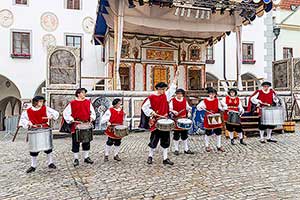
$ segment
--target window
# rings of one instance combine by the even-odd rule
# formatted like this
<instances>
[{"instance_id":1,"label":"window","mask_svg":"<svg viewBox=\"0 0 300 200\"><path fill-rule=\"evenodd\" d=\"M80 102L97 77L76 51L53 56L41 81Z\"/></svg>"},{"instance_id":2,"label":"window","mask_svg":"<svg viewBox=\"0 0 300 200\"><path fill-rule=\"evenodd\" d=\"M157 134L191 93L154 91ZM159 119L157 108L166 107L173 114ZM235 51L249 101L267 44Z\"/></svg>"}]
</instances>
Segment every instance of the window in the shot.
<instances>
[{"instance_id":1,"label":"window","mask_svg":"<svg viewBox=\"0 0 300 200\"><path fill-rule=\"evenodd\" d=\"M77 35L66 35L66 46L74 47L79 48L80 48L81 56L82 54L82 37Z\"/></svg>"},{"instance_id":2,"label":"window","mask_svg":"<svg viewBox=\"0 0 300 200\"><path fill-rule=\"evenodd\" d=\"M206 63L209 64L214 64L215 63L214 58L214 51L213 46L208 46L206 49Z\"/></svg>"},{"instance_id":3,"label":"window","mask_svg":"<svg viewBox=\"0 0 300 200\"><path fill-rule=\"evenodd\" d=\"M25 58L29 58L31 57L30 52L30 33L28 32L12 32L12 53L11 55L14 59L14 57Z\"/></svg>"},{"instance_id":4,"label":"window","mask_svg":"<svg viewBox=\"0 0 300 200\"><path fill-rule=\"evenodd\" d=\"M286 59L294 57L293 56L293 48L289 48L285 47L283 49L283 59Z\"/></svg>"},{"instance_id":5,"label":"window","mask_svg":"<svg viewBox=\"0 0 300 200\"><path fill-rule=\"evenodd\" d=\"M192 45L190 48L190 60L193 61L199 61L200 59L201 48L200 47L196 45Z\"/></svg>"},{"instance_id":6,"label":"window","mask_svg":"<svg viewBox=\"0 0 300 200\"><path fill-rule=\"evenodd\" d=\"M255 63L254 56L254 47L253 43L243 43L242 46L242 52L243 60L243 64L253 64Z\"/></svg>"},{"instance_id":7,"label":"window","mask_svg":"<svg viewBox=\"0 0 300 200\"><path fill-rule=\"evenodd\" d=\"M130 71L129 67L120 67L119 70L120 78L121 86L121 90L128 90L126 91L130 90Z\"/></svg>"},{"instance_id":8,"label":"window","mask_svg":"<svg viewBox=\"0 0 300 200\"><path fill-rule=\"evenodd\" d=\"M80 0L67 0L67 9L71 9L80 10Z\"/></svg>"},{"instance_id":9,"label":"window","mask_svg":"<svg viewBox=\"0 0 300 200\"><path fill-rule=\"evenodd\" d=\"M188 76L189 82L188 86L189 90L200 90L202 89L201 80L201 70L197 69L189 69L188 72Z\"/></svg>"},{"instance_id":10,"label":"window","mask_svg":"<svg viewBox=\"0 0 300 200\"><path fill-rule=\"evenodd\" d=\"M168 78L167 80L168 75L168 71L166 67L160 66L155 66L153 69L153 85L154 87L157 83L162 82L168 83Z\"/></svg>"},{"instance_id":11,"label":"window","mask_svg":"<svg viewBox=\"0 0 300 200\"><path fill-rule=\"evenodd\" d=\"M27 3L27 0L15 0L15 4L26 5L27 5L28 1Z\"/></svg>"}]
</instances>

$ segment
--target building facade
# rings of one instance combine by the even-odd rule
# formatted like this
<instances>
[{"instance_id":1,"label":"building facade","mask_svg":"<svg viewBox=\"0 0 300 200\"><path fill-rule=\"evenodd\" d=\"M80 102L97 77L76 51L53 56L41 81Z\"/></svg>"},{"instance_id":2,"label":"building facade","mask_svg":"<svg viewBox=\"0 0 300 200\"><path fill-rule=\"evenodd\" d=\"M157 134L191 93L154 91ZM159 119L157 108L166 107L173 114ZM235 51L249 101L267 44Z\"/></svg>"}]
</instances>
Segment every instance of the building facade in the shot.
<instances>
[{"instance_id":1,"label":"building facade","mask_svg":"<svg viewBox=\"0 0 300 200\"><path fill-rule=\"evenodd\" d=\"M3 129L4 119L20 113L21 101L26 101L36 95L45 95L45 85L47 69L47 52L49 46L68 46L80 48L81 65L81 76L87 77L96 76L103 76L101 64L101 48L93 45L92 33L93 33L96 15L96 11L98 0L92 0L87 1L79 0L53 0L49 1L31 0L1 0L0 5L0 34L1 38L0 59L0 130ZM91 85L91 80L83 80L81 85Z\"/></svg>"}]
</instances>

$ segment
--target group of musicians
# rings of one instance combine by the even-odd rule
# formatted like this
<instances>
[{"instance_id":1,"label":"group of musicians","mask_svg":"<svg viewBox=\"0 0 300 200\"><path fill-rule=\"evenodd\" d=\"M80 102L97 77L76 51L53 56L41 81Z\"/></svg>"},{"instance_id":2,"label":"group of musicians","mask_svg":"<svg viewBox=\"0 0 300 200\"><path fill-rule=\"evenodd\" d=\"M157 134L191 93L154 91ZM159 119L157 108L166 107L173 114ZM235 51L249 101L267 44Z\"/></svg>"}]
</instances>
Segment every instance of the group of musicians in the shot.
<instances>
[{"instance_id":1,"label":"group of musicians","mask_svg":"<svg viewBox=\"0 0 300 200\"><path fill-rule=\"evenodd\" d=\"M171 165L175 164L168 158L168 149L170 146L170 131L162 131L156 128L157 121L161 118L167 118L171 116L174 119L187 118L191 118L191 108L185 96L185 91L182 89L177 89L178 72L177 71L173 81L169 86L165 83L161 82L155 85L155 92L146 99L142 106L142 115L148 118L150 131L149 152L147 163L152 165L155 150L159 142L162 148L164 165ZM208 96L197 105L197 110L205 110L204 124L205 134L204 138L205 142L205 150L210 153L211 149L209 141L212 135L215 134L217 139L217 151L224 152L225 150L222 145L221 139L223 123L211 123L210 116L220 116L223 112L226 129L229 133L232 145L235 145L234 136L234 131L238 133L239 140L241 145L247 145L244 141L243 131L240 123L230 123L228 120L230 111L237 112L239 117L245 112L238 94L238 90L233 88L229 89L228 94L223 100L218 99L216 90L212 88L207 89ZM74 155L74 159L73 163L74 167L79 166L79 151L81 143L84 163L93 164L93 160L89 157L90 142L80 142L76 135L77 125L83 123L92 123L96 118L95 111L90 101L86 97L87 90L83 88L78 88L75 93L76 98L69 103L63 112L63 120L70 125L70 132L72 135L72 151ZM114 160L120 161L119 152L122 138L115 135L113 126L125 124L125 113L122 108L122 103L121 99L117 98L112 101L112 107L105 112L100 123L107 126L105 132L107 139L104 149L104 161L107 163L112 146L114 146ZM51 119L55 120L59 118L59 113L53 109L45 105L45 100L42 96L37 96L32 99L32 107L23 112L20 119L19 126L30 129L39 128L49 128L48 121ZM260 108L264 106L270 106L279 101L273 89L270 82L262 82L262 89L256 91L249 99L248 111L260 113ZM188 143L188 131L176 126L173 134L174 146L174 154L179 156L179 140L181 140L184 146L184 154L195 154L190 149ZM259 124L260 138L260 143L271 142L277 142L271 138L273 126L268 126ZM40 152L30 152L31 160L31 167L25 172L30 173L35 171L37 166L37 157ZM52 158L52 148L44 151L48 157L48 167L52 169L56 168ZM264 139L264 131L267 130L267 140Z\"/></svg>"}]
</instances>

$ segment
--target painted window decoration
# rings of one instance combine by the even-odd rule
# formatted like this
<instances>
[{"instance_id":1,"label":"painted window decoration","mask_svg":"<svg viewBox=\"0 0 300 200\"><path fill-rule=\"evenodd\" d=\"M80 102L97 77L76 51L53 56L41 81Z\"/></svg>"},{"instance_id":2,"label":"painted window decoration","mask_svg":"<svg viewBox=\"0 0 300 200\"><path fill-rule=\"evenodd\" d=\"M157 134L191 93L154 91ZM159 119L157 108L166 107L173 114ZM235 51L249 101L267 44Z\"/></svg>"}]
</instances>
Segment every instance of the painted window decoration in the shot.
<instances>
[{"instance_id":1,"label":"painted window decoration","mask_svg":"<svg viewBox=\"0 0 300 200\"><path fill-rule=\"evenodd\" d=\"M190 55L190 60L193 61L199 61L201 58L200 53L201 55L201 48L197 45L192 45L190 48L190 53L189 51Z\"/></svg>"},{"instance_id":2,"label":"painted window decoration","mask_svg":"<svg viewBox=\"0 0 300 200\"><path fill-rule=\"evenodd\" d=\"M80 0L67 0L67 9L81 10L80 9Z\"/></svg>"},{"instance_id":3,"label":"painted window decoration","mask_svg":"<svg viewBox=\"0 0 300 200\"><path fill-rule=\"evenodd\" d=\"M242 46L242 52L243 64L255 64L256 61L254 59L254 44L252 43L243 43Z\"/></svg>"},{"instance_id":4,"label":"painted window decoration","mask_svg":"<svg viewBox=\"0 0 300 200\"><path fill-rule=\"evenodd\" d=\"M202 89L201 84L201 70L196 68L192 68L188 70L188 79L189 83L188 86L189 90L200 90Z\"/></svg>"},{"instance_id":5,"label":"painted window decoration","mask_svg":"<svg viewBox=\"0 0 300 200\"><path fill-rule=\"evenodd\" d=\"M31 57L30 46L30 33L28 32L13 32L12 35L12 52L11 57L16 58L29 58Z\"/></svg>"},{"instance_id":6,"label":"painted window decoration","mask_svg":"<svg viewBox=\"0 0 300 200\"><path fill-rule=\"evenodd\" d=\"M153 89L154 87L157 83L162 82L168 83L168 69L166 67L162 66L155 66L153 69Z\"/></svg>"},{"instance_id":7,"label":"painted window decoration","mask_svg":"<svg viewBox=\"0 0 300 200\"><path fill-rule=\"evenodd\" d=\"M206 63L209 64L213 64L215 63L214 56L214 47L212 46L208 46L206 49Z\"/></svg>"},{"instance_id":8,"label":"painted window decoration","mask_svg":"<svg viewBox=\"0 0 300 200\"><path fill-rule=\"evenodd\" d=\"M82 56L82 37L77 35L66 35L66 46L67 46L73 47L80 48L81 58Z\"/></svg>"},{"instance_id":9,"label":"painted window decoration","mask_svg":"<svg viewBox=\"0 0 300 200\"><path fill-rule=\"evenodd\" d=\"M284 47L283 50L283 59L288 59L293 57L293 48Z\"/></svg>"},{"instance_id":10,"label":"painted window decoration","mask_svg":"<svg viewBox=\"0 0 300 200\"><path fill-rule=\"evenodd\" d=\"M123 41L121 51L121 57L124 58L128 58L129 56L129 48L130 46L128 41Z\"/></svg>"},{"instance_id":11,"label":"painted window decoration","mask_svg":"<svg viewBox=\"0 0 300 200\"><path fill-rule=\"evenodd\" d=\"M121 90L128 90L126 91L130 90L130 68L128 67L120 67L119 70L120 78L121 86Z\"/></svg>"},{"instance_id":12,"label":"painted window decoration","mask_svg":"<svg viewBox=\"0 0 300 200\"><path fill-rule=\"evenodd\" d=\"M26 0L15 0L15 4L22 5L27 5L28 3L28 1Z\"/></svg>"}]
</instances>

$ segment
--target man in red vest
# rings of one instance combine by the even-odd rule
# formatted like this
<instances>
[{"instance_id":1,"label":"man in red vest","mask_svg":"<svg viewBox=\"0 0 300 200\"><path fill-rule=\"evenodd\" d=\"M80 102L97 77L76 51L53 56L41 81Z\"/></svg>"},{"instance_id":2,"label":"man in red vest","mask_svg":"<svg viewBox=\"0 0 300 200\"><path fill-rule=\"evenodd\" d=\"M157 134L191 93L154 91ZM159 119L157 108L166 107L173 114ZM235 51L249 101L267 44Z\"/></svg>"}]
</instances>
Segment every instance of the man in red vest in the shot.
<instances>
[{"instance_id":1,"label":"man in red vest","mask_svg":"<svg viewBox=\"0 0 300 200\"><path fill-rule=\"evenodd\" d=\"M212 88L207 88L208 97L201 101L197 106L198 111L204 110L206 111L204 119L205 137L205 150L210 153L211 149L209 145L209 137L213 135L213 132L217 137L217 150L221 152L225 152L225 150L222 146L221 140L222 132L222 123L220 119L220 111L223 111L224 109L221 104L217 97L217 92L216 90ZM217 114L218 116L212 119L218 123L214 124L210 124L208 120L210 115L214 115Z\"/></svg>"},{"instance_id":2,"label":"man in red vest","mask_svg":"<svg viewBox=\"0 0 300 200\"><path fill-rule=\"evenodd\" d=\"M80 143L76 141L76 138L75 129L78 122L91 122L95 120L96 116L95 111L90 101L91 100L86 99L86 94L87 90L84 88L78 88L75 93L76 99L70 102L63 112L63 116L67 123L71 124L72 144L72 151L74 154L74 161L73 163L74 167L78 166L79 164L79 153ZM93 162L89 156L90 145L90 141L86 143L82 143L84 162L89 164L93 164Z\"/></svg>"},{"instance_id":3,"label":"man in red vest","mask_svg":"<svg viewBox=\"0 0 300 200\"><path fill-rule=\"evenodd\" d=\"M150 132L151 130L150 143L147 145L150 147L149 154L147 162L149 164L153 164L153 158L154 152L157 146L159 141L161 146L163 149L163 165L171 165L175 164L168 158L168 149L170 145L170 132L162 131L156 129L156 123L160 116L168 117L169 109L169 102L174 94L175 94L177 81L178 77L178 73L177 71L173 81L168 90L166 90L168 86L165 82L160 82L155 85L156 90L154 94L150 95L143 105L142 110L146 116L151 117L150 122Z\"/></svg>"},{"instance_id":4,"label":"man in red vest","mask_svg":"<svg viewBox=\"0 0 300 200\"><path fill-rule=\"evenodd\" d=\"M261 115L261 107L274 105L279 102L279 100L276 95L275 91L271 88L271 83L267 81L266 81L261 84L262 88L262 89L255 91L253 95L251 96L249 101L248 110L251 111L252 105L253 104L257 105L258 108L259 106L259 110L258 112L260 117ZM271 142L276 143L277 141L272 139L272 131L275 127L276 126L265 125L259 124L260 136L260 142L263 143L267 143L265 142L264 133L266 129L267 131L267 142Z\"/></svg>"},{"instance_id":5,"label":"man in red vest","mask_svg":"<svg viewBox=\"0 0 300 200\"><path fill-rule=\"evenodd\" d=\"M231 144L234 145L235 145L234 140L234 135L233 131L235 131L238 133L240 141L240 144L244 145L248 145L243 141L243 132L241 124L233 124L228 122L228 112L231 111L239 112L239 115L242 115L244 113L244 109L242 105L242 103L239 97L238 96L238 92L236 88L232 88L228 90L228 94L222 101L222 105L225 105L227 109L224 114L224 120L226 123L226 128L229 132L229 136L231 140Z\"/></svg>"},{"instance_id":6,"label":"man in red vest","mask_svg":"<svg viewBox=\"0 0 300 200\"><path fill-rule=\"evenodd\" d=\"M112 127L111 126L119 125L123 125L125 121L125 113L122 108L121 99L117 98L113 100L112 105L114 107L109 108L104 114L101 119L101 124L107 124L107 128L104 133L108 136L105 148L105 153L104 162L108 162L108 157L112 146L114 145L115 149L114 154L114 160L118 161L122 161L121 160L118 154L119 154L120 147L121 143L121 138L115 135Z\"/></svg>"},{"instance_id":7,"label":"man in red vest","mask_svg":"<svg viewBox=\"0 0 300 200\"><path fill-rule=\"evenodd\" d=\"M22 113L19 123L19 127L20 126L27 129L28 128L49 128L49 124L48 123L49 119L53 119L56 120L59 118L59 113L55 110L47 106L45 106L45 98L41 96L37 96L32 99L32 106ZM26 172L26 173L30 173L35 171L37 166L37 157L39 153L40 152L30 152L31 160L31 166ZM43 151L47 154L48 162L48 167L52 169L56 169L56 167L54 163L53 162L52 153L52 149L48 149L50 150Z\"/></svg>"},{"instance_id":8,"label":"man in red vest","mask_svg":"<svg viewBox=\"0 0 300 200\"><path fill-rule=\"evenodd\" d=\"M189 105L186 98L184 97L185 95L185 91L181 88L176 90L176 97L172 98L169 104L170 113L171 112L175 115L175 119L186 118L191 115L191 111L192 109ZM183 130L176 126L176 128L175 128L173 137L175 150L174 154L179 156L179 138L180 140L180 137L184 144L184 153L187 154L195 154L189 149L188 142L188 130Z\"/></svg>"}]
</instances>

